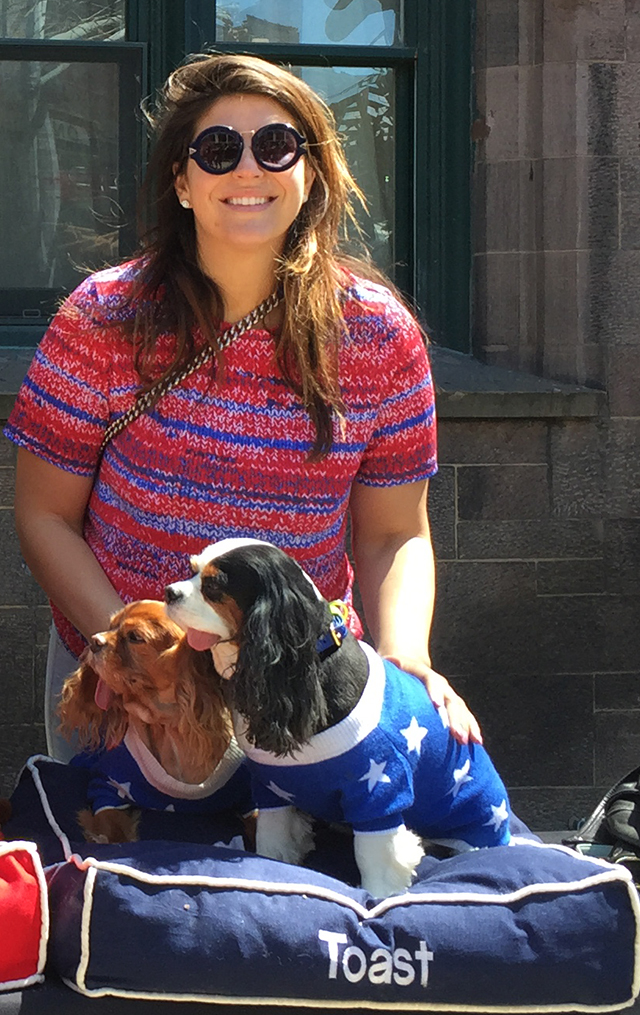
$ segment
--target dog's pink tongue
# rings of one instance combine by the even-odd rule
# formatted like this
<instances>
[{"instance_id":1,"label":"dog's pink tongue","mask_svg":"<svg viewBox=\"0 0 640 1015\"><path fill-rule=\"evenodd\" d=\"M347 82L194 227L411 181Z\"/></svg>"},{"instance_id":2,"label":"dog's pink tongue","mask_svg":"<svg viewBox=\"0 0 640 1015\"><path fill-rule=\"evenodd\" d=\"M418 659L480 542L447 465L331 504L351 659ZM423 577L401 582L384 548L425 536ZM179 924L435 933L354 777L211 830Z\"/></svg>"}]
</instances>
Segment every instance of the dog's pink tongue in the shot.
<instances>
[{"instance_id":1,"label":"dog's pink tongue","mask_svg":"<svg viewBox=\"0 0 640 1015\"><path fill-rule=\"evenodd\" d=\"M107 711L115 695L113 691L108 686L101 678L98 681L95 692L94 699L97 706L101 709Z\"/></svg>"},{"instance_id":2,"label":"dog's pink tongue","mask_svg":"<svg viewBox=\"0 0 640 1015\"><path fill-rule=\"evenodd\" d=\"M220 636L212 633L197 630L192 628L188 628L187 633L187 641L191 648L198 651L204 651L211 648L220 641Z\"/></svg>"}]
</instances>

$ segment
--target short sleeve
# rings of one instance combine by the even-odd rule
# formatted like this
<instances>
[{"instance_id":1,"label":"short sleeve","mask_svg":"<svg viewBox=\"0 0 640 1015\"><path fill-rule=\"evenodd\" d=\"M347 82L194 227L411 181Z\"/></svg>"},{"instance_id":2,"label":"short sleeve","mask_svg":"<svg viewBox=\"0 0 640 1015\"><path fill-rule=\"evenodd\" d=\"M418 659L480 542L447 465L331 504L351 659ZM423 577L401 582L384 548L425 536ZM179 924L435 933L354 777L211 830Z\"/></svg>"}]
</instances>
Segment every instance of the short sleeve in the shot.
<instances>
[{"instance_id":1,"label":"short sleeve","mask_svg":"<svg viewBox=\"0 0 640 1015\"><path fill-rule=\"evenodd\" d=\"M113 355L109 324L102 312L95 283L90 277L70 295L57 313L36 351L5 428L5 435L16 444L55 466L81 476L93 476L104 431L109 419L109 387Z\"/></svg>"},{"instance_id":2,"label":"short sleeve","mask_svg":"<svg viewBox=\"0 0 640 1015\"><path fill-rule=\"evenodd\" d=\"M435 400L430 365L423 334L410 313L384 287L370 286L365 290L364 307L375 323L377 348L371 349L372 357L367 369L375 372L376 398L376 416L374 429L363 454L356 480L366 485L377 486L399 485L430 478L437 472L437 457ZM362 305L358 319L362 321L364 316Z\"/></svg>"}]
</instances>

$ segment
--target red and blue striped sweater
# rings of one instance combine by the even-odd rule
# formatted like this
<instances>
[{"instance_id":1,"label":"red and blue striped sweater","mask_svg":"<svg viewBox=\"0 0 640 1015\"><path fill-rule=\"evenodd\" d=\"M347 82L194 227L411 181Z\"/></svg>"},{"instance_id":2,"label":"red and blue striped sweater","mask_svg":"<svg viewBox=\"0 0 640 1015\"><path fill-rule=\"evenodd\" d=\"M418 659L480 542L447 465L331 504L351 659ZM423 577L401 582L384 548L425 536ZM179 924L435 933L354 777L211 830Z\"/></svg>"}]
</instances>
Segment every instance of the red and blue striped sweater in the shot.
<instances>
[{"instance_id":1,"label":"red and blue striped sweater","mask_svg":"<svg viewBox=\"0 0 640 1015\"><path fill-rule=\"evenodd\" d=\"M288 387L275 361L272 332L258 327L244 334L225 353L225 371L218 384L209 365L202 367L123 431L106 449L89 501L83 534L122 599L162 598L165 584L189 576L188 557L224 537L251 536L279 545L299 562L327 599L351 600L353 575L345 550L347 508L352 482L384 487L426 479L436 472L436 439L433 386L422 336L408 311L382 286L352 276L344 306L347 331L340 353L340 380L345 409L344 434L336 428L334 446L326 459L312 464L306 459L314 439L313 425L298 396ZM86 478L94 475L104 428L132 404L139 386L130 343L122 336L121 323L134 312L126 299L141 263L134 261L89 276L63 304L38 348L4 431L11 441L58 467ZM83 638L54 607L56 625L64 643L77 655L83 649ZM165 366L171 361L176 338L168 333L158 338L157 361ZM358 636L362 630L354 612L349 624Z\"/></svg>"}]
</instances>

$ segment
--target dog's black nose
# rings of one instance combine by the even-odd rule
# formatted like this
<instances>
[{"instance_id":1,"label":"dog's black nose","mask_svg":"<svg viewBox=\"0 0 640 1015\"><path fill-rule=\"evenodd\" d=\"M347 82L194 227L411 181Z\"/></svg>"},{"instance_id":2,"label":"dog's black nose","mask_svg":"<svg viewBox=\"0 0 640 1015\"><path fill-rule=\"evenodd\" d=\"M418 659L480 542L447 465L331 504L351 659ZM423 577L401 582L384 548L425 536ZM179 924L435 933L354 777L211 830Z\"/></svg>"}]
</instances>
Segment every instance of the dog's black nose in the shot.
<instances>
[{"instance_id":1,"label":"dog's black nose","mask_svg":"<svg viewBox=\"0 0 640 1015\"><path fill-rule=\"evenodd\" d=\"M165 588L164 598L166 603L172 603L178 601L182 597L182 593L173 585L170 585Z\"/></svg>"}]
</instances>

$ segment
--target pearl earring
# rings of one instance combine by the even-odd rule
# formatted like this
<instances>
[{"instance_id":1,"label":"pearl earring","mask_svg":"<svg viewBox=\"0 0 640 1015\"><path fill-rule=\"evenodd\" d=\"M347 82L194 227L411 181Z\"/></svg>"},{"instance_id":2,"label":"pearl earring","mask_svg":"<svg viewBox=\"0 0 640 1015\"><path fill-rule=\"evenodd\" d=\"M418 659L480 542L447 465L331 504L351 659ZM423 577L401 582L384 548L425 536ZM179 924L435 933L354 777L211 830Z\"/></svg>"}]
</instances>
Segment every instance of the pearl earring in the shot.
<instances>
[{"instance_id":1,"label":"pearl earring","mask_svg":"<svg viewBox=\"0 0 640 1015\"><path fill-rule=\"evenodd\" d=\"M185 198L180 201L181 206L186 209L188 209L192 206L190 206L190 202Z\"/></svg>"}]
</instances>

